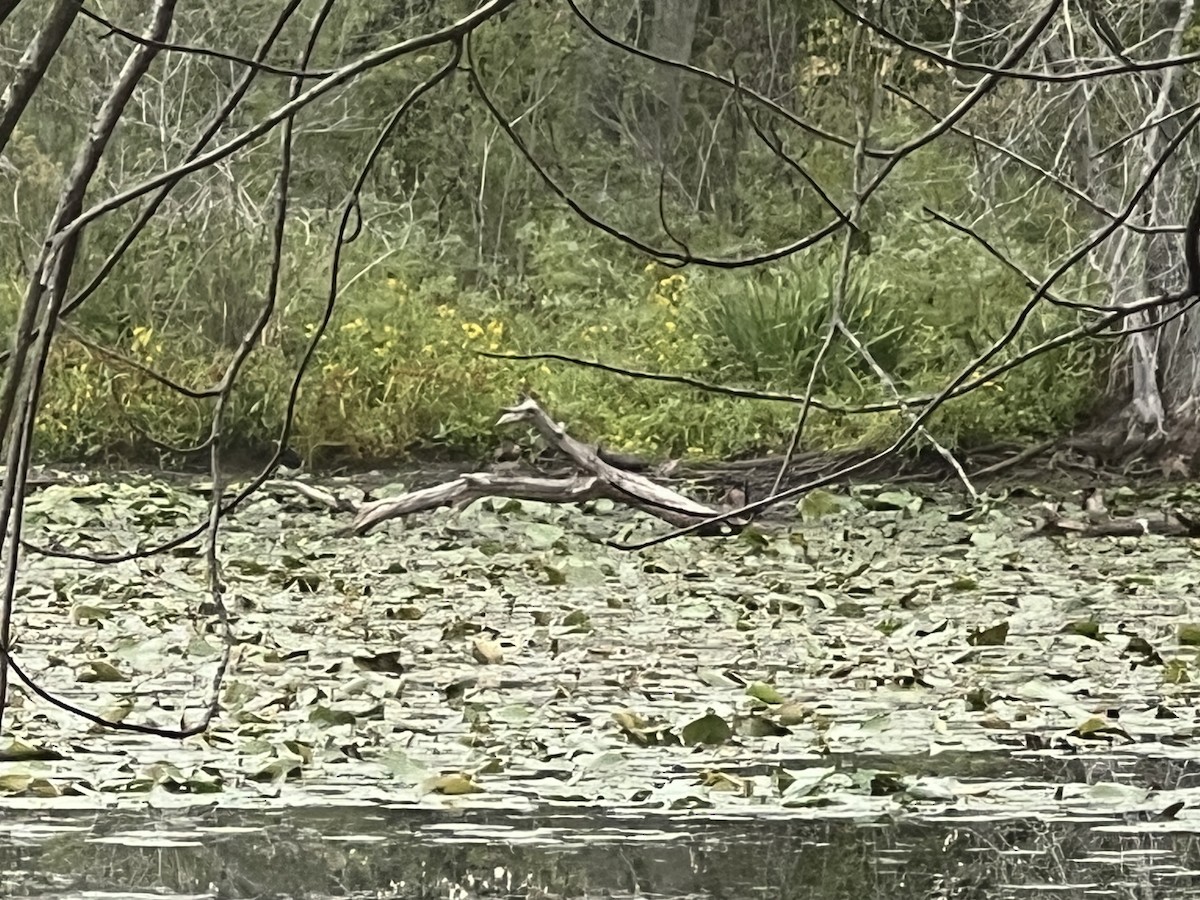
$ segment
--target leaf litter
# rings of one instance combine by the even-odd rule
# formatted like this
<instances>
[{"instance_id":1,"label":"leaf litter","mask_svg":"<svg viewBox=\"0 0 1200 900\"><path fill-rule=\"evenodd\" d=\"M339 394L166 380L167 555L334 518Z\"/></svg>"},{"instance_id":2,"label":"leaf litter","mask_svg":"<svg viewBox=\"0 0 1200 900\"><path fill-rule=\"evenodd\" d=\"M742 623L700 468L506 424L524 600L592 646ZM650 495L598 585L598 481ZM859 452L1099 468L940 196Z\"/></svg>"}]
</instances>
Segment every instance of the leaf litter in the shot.
<instances>
[{"instance_id":1,"label":"leaf litter","mask_svg":"<svg viewBox=\"0 0 1200 900\"><path fill-rule=\"evenodd\" d=\"M518 810L558 805L753 816L808 809L821 816L1096 816L1128 829L1179 803L1171 827L1195 821L1194 771L1178 762L1194 752L1197 546L1150 537L1088 541L1022 540L1022 509L1008 502L969 512L936 493L863 485L848 493L813 492L792 521L766 521L736 540L684 539L632 556L602 544L616 532L650 531L657 524L621 509L488 501L392 526L363 539L337 538L329 516L268 493L249 503L221 532L237 658L221 690L222 712L208 733L180 743L101 731L16 689L7 752L0 746L0 792L6 804L33 808L309 805L339 803ZM186 551L102 568L30 554L23 564L16 630L18 658L44 689L113 718L174 728L198 715L221 650L200 553ZM205 492L151 478L120 483L48 488L30 498L27 516L33 541L92 552L120 552L167 537L205 513ZM1095 761L1091 775L1070 767L1079 758Z\"/></svg>"}]
</instances>

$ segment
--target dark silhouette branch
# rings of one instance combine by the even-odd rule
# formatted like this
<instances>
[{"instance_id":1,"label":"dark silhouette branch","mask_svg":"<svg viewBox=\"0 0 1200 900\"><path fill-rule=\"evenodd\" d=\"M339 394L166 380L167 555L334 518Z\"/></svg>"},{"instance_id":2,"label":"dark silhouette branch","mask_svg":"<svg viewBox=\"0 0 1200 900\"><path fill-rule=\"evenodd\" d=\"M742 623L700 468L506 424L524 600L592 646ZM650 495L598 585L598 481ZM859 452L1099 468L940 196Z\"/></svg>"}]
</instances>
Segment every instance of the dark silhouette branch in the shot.
<instances>
[{"instance_id":1,"label":"dark silhouette branch","mask_svg":"<svg viewBox=\"0 0 1200 900\"><path fill-rule=\"evenodd\" d=\"M863 104L861 96L856 96L861 86L855 83L856 76L855 65L864 50L862 42L857 40L851 46L849 72L856 127L856 136L851 175L852 179L853 201L848 214L842 214L840 209L834 207L847 226L840 250L839 270L830 295L824 336L810 367L804 398L788 441L787 446L769 493L777 493L794 461L808 421L817 379L824 367L826 358L833 345L839 330L845 332L842 311L851 279L851 261L854 251L855 240L860 234L858 225L866 196L864 185L866 174L866 150L872 123L873 103Z\"/></svg>"},{"instance_id":2,"label":"dark silhouette branch","mask_svg":"<svg viewBox=\"0 0 1200 900\"><path fill-rule=\"evenodd\" d=\"M0 0L0 26L12 14L22 1L22 0Z\"/></svg>"},{"instance_id":3,"label":"dark silhouette branch","mask_svg":"<svg viewBox=\"0 0 1200 900\"><path fill-rule=\"evenodd\" d=\"M0 665L11 671L33 695L47 703L102 728L109 730L142 734L176 740L180 740L206 732L217 711L211 708L197 724L177 729L170 729L130 722L108 719L55 696L41 686L19 666L12 653L0 646ZM211 693L214 697L218 695L220 685L224 679L227 657L223 656L213 676Z\"/></svg>"},{"instance_id":4,"label":"dark silhouette branch","mask_svg":"<svg viewBox=\"0 0 1200 900\"><path fill-rule=\"evenodd\" d=\"M1183 237L1183 252L1187 275L1187 292L1189 296L1200 297L1200 184L1198 184L1192 202Z\"/></svg>"},{"instance_id":5,"label":"dark silhouette branch","mask_svg":"<svg viewBox=\"0 0 1200 900\"><path fill-rule=\"evenodd\" d=\"M670 263L699 265L720 269L746 268L785 258L820 242L844 227L842 220L836 220L795 241L752 256L724 258L691 255L653 246L605 221L585 208L564 189L538 160L491 97L476 68L470 65L468 72L478 95L496 123L547 187L578 217L596 229L640 251ZM931 143L950 130L1001 82L998 74L984 77L954 109L923 133L885 154L879 170L863 188L861 202L865 203L884 183L901 161ZM1007 53L1002 62L1002 67L1013 65L1023 57L1047 27L1061 5L1062 0L1053 0ZM639 55L660 59L638 50ZM740 90L734 82L731 89Z\"/></svg>"},{"instance_id":6,"label":"dark silhouette branch","mask_svg":"<svg viewBox=\"0 0 1200 900\"><path fill-rule=\"evenodd\" d=\"M96 354L122 367L136 371L166 388L188 399L201 400L215 398L219 394L218 388L194 389L180 383L159 372L154 368L89 338L68 322L62 321L60 313L60 326L71 339Z\"/></svg>"},{"instance_id":7,"label":"dark silhouette branch","mask_svg":"<svg viewBox=\"0 0 1200 900\"><path fill-rule=\"evenodd\" d=\"M69 317L92 296L144 231L170 193L185 177L181 175L168 181L149 199L96 272L63 306L60 318ZM258 74L258 69L248 69L240 78L185 156L185 160L194 160L224 125L247 93ZM254 59L260 60L266 56L303 0L289 0L280 12L273 27L257 48ZM0 361L8 361L10 351L2 351Z\"/></svg>"},{"instance_id":8,"label":"dark silhouette branch","mask_svg":"<svg viewBox=\"0 0 1200 900\"><path fill-rule=\"evenodd\" d=\"M1200 62L1200 52L1144 61L1127 59L1123 64L1055 73L989 66L985 64L968 62L937 51L929 47L909 40L859 12L846 0L833 0L843 13L890 43L954 70L970 72L1013 80L1047 83L1074 83L1141 72L1157 71L1189 65Z\"/></svg>"},{"instance_id":9,"label":"dark silhouette branch","mask_svg":"<svg viewBox=\"0 0 1200 900\"><path fill-rule=\"evenodd\" d=\"M83 0L54 0L38 32L26 48L6 89L0 97L0 154L5 149L21 117L34 94L54 56L79 12ZM0 23L16 8L20 0L8 0L5 6L0 7Z\"/></svg>"},{"instance_id":10,"label":"dark silhouette branch","mask_svg":"<svg viewBox=\"0 0 1200 900\"><path fill-rule=\"evenodd\" d=\"M1197 110L1166 145L1130 197L1126 205L1112 220L1099 229L1093 237L1083 243L1063 260L1043 282L1032 298L1031 304L1043 299L1054 284L1123 226L1153 186L1163 168L1200 122L1200 110Z\"/></svg>"},{"instance_id":11,"label":"dark silhouette branch","mask_svg":"<svg viewBox=\"0 0 1200 900\"><path fill-rule=\"evenodd\" d=\"M468 73L476 93L498 126L546 186L578 217L592 227L629 246L670 265L696 264L719 269L746 268L786 257L816 244L843 228L841 221L835 221L792 243L761 254L745 257L724 258L708 257L656 246L622 230L586 209L583 205L569 194L537 159L506 116L498 107L483 82L475 66L469 64Z\"/></svg>"},{"instance_id":12,"label":"dark silhouette branch","mask_svg":"<svg viewBox=\"0 0 1200 900\"><path fill-rule=\"evenodd\" d=\"M1024 281L1027 287L1035 291L1040 288L1040 281L1028 272L973 228L928 206L924 206L923 211L936 221L968 237L979 245L991 256ZM1067 299L1047 290L1045 294L1045 299L1055 305L1065 308L1103 313L1114 310L1112 305L1094 304Z\"/></svg>"},{"instance_id":13,"label":"dark silhouette branch","mask_svg":"<svg viewBox=\"0 0 1200 900\"><path fill-rule=\"evenodd\" d=\"M736 387L719 384L690 376L646 371L572 356L554 352L539 352L523 354L477 351L477 355L488 358L513 361L557 361L580 367L593 369L628 378L677 385L712 394L745 399L796 404L802 404L806 401L804 395ZM814 397L809 401L813 408L835 414L858 414L887 412L897 410L900 405L893 403L882 403L851 407L831 403ZM918 398L909 402L918 403L924 402Z\"/></svg>"},{"instance_id":14,"label":"dark silhouette branch","mask_svg":"<svg viewBox=\"0 0 1200 900\"><path fill-rule=\"evenodd\" d=\"M0 661L0 714L2 718L7 691L10 639L28 474L31 461L34 430L47 361L78 246L78 231L57 244L47 239L22 302L15 336L15 351L8 368L0 403L0 430L7 438L6 466L0 498L0 533L8 535L3 554L3 592L0 596L0 648L5 651ZM82 209L84 196L125 108L157 53L152 47L137 46L130 55L95 118L67 176L49 230L51 236ZM157 0L151 15L150 36L158 41L166 36L172 24L176 0ZM40 317L36 347L31 336Z\"/></svg>"},{"instance_id":15,"label":"dark silhouette branch","mask_svg":"<svg viewBox=\"0 0 1200 900\"><path fill-rule=\"evenodd\" d=\"M308 344L291 386L283 423L275 453L262 470L221 508L221 516L227 516L261 488L276 470L287 448L303 378L314 356L317 345L327 329L335 308L340 274L341 252L351 239L351 223L356 220L360 193L376 160L399 123L421 97L453 74L461 58L461 42L452 41L453 54L448 62L410 92L385 126L360 171L350 196L346 201L333 244L329 288L322 316ZM61 548L35 545L23 541L25 549L48 557L69 559L110 565L147 557L166 552L191 542L205 532L208 523L202 523L162 543L138 550L109 554L92 554Z\"/></svg>"},{"instance_id":16,"label":"dark silhouette branch","mask_svg":"<svg viewBox=\"0 0 1200 900\"><path fill-rule=\"evenodd\" d=\"M987 147L1028 169L1040 178L1082 203L1098 214L1110 220L1115 220L1119 214L1106 208L1093 197L1030 159L999 143L960 126L956 126L951 130L967 139ZM1123 226L1140 234L1182 233L1182 226L1163 225L1149 226L1126 221ZM885 85L886 89L907 102L936 121L938 115L908 93L892 85Z\"/></svg>"},{"instance_id":17,"label":"dark silhouette branch","mask_svg":"<svg viewBox=\"0 0 1200 900\"><path fill-rule=\"evenodd\" d=\"M655 64L691 74L741 94L803 131L818 139L850 149L854 147L855 141L820 128L807 121L759 92L738 84L735 80L695 65L673 60L644 50L610 35L594 23L578 6L576 0L566 0L573 14L585 29L602 42L626 54ZM889 151L869 147L866 152L873 157L886 157Z\"/></svg>"},{"instance_id":18,"label":"dark silhouette branch","mask_svg":"<svg viewBox=\"0 0 1200 900\"><path fill-rule=\"evenodd\" d=\"M926 405L899 436L885 448L850 464L837 468L794 487L783 490L700 523L638 543L607 542L609 546L626 551L640 551L714 526L732 517L754 517L769 507L804 495L809 492L875 466L901 450L917 433L920 427L933 413L971 381L977 365L969 364L934 397ZM1096 335L1125 319L1146 311L1181 302L1187 298L1174 294L1151 298L1119 308L1097 321L1075 328L1042 342L1009 361L997 366L983 379L974 379L977 384L981 384L1032 359L1086 337ZM992 358L1011 343L1015 335L1010 332L999 339L975 361ZM1180 315L1200 304L1200 300L1192 298L1178 311Z\"/></svg>"},{"instance_id":19,"label":"dark silhouette branch","mask_svg":"<svg viewBox=\"0 0 1200 900\"><path fill-rule=\"evenodd\" d=\"M773 155L798 174L813 190L817 195L834 213L842 224L852 227L849 217L833 199L807 168L787 152L777 134L768 134L759 124L752 113L743 104L743 89L738 89L735 99L745 118L759 139L770 151Z\"/></svg>"},{"instance_id":20,"label":"dark silhouette branch","mask_svg":"<svg viewBox=\"0 0 1200 900\"><path fill-rule=\"evenodd\" d=\"M152 40L126 29L83 5L80 10L84 16L105 28L109 33L141 46L151 47L157 51L212 58L232 63L259 73L297 78L302 80L326 78L333 74L333 70L299 70L270 64L256 57L252 58L243 57L229 52L210 48Z\"/></svg>"},{"instance_id":21,"label":"dark silhouette branch","mask_svg":"<svg viewBox=\"0 0 1200 900\"><path fill-rule=\"evenodd\" d=\"M1108 144L1090 154L1089 159L1093 161L1103 158L1118 149L1122 148L1131 141L1179 117L1200 108L1200 102L1193 102L1173 110L1161 116L1155 117L1128 131ZM1175 231L1183 230L1177 227Z\"/></svg>"},{"instance_id":22,"label":"dark silhouette branch","mask_svg":"<svg viewBox=\"0 0 1200 900\"><path fill-rule=\"evenodd\" d=\"M297 97L272 111L234 137L214 148L161 172L86 209L54 232L53 243L60 244L91 222L185 176L206 168L229 157L271 131L290 116L359 76L404 56L443 45L458 42L467 34L514 4L517 0L489 0L468 15L445 27L390 45L343 66L304 91Z\"/></svg>"}]
</instances>

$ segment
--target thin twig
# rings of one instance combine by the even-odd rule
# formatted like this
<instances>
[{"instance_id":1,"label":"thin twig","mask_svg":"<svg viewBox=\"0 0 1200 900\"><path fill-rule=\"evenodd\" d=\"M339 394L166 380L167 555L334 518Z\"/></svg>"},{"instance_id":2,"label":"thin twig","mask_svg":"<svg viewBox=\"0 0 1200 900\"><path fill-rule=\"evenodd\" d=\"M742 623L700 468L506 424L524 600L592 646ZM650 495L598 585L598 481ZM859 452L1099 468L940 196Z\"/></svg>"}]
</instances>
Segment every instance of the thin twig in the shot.
<instances>
[{"instance_id":1,"label":"thin twig","mask_svg":"<svg viewBox=\"0 0 1200 900\"><path fill-rule=\"evenodd\" d=\"M846 332L842 318L842 313L851 276L850 265L856 239L860 237L859 223L865 197L863 189L866 157L865 151L870 133L871 120L876 98L873 86L868 88L869 96L865 98L860 94L861 84L855 85L854 80L859 74L856 64L865 51L863 39L865 33L861 28L856 30L851 42L847 69L852 88L852 105L855 111L856 137L852 165L852 187L854 200L846 217L847 230L843 234L838 273L830 294L825 334L810 369L802 406L798 414L785 452L770 490L771 495L778 493L799 447L812 405L811 401L818 376L822 372L826 357L839 331Z\"/></svg>"},{"instance_id":2,"label":"thin twig","mask_svg":"<svg viewBox=\"0 0 1200 900\"><path fill-rule=\"evenodd\" d=\"M345 65L310 87L294 99L276 108L240 133L214 148L159 173L96 203L59 228L52 237L55 244L63 243L87 224L185 176L206 168L229 157L271 131L288 118L358 76L405 56L436 47L461 41L464 36L513 5L517 0L488 0L469 14L444 27L383 48Z\"/></svg>"},{"instance_id":3,"label":"thin twig","mask_svg":"<svg viewBox=\"0 0 1200 900\"><path fill-rule=\"evenodd\" d=\"M0 533L5 536L3 559L3 592L0 601L0 693L0 725L6 706L11 643L10 639L21 544L27 478L31 462L33 438L44 376L58 319L78 247L78 231L69 240L56 244L48 237L29 283L19 316L14 357L10 362L0 404L0 432L6 436L8 445L0 506ZM131 52L87 133L62 189L49 231L50 236L81 211L84 197L125 108L157 53L152 47L138 46ZM173 20L176 0L157 0L150 17L149 36L158 41L166 36ZM36 342L31 338L36 320L40 320ZM20 408L16 408L18 393L24 394Z\"/></svg>"},{"instance_id":4,"label":"thin twig","mask_svg":"<svg viewBox=\"0 0 1200 900\"><path fill-rule=\"evenodd\" d=\"M326 78L333 74L332 70L301 70L277 66L256 57L252 58L243 57L223 50L161 41L154 41L122 27L111 20L83 5L81 9L82 14L110 32L138 45L152 48L160 52L167 52L220 59L257 72L274 75L287 76L293 79L309 79Z\"/></svg>"}]
</instances>

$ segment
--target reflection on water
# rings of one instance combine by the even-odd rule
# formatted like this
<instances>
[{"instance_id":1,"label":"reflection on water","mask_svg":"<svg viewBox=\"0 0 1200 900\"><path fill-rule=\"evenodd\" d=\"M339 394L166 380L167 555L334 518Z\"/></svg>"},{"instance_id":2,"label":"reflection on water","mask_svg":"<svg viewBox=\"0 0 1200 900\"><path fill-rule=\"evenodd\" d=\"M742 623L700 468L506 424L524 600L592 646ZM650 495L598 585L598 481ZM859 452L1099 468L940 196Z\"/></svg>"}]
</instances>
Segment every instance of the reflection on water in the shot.
<instances>
[{"instance_id":1,"label":"reflection on water","mask_svg":"<svg viewBox=\"0 0 1200 900\"><path fill-rule=\"evenodd\" d=\"M874 898L1113 898L1200 897L1200 860L1195 837L1178 821L1161 830L1121 829L1122 818L1056 822L1022 819L991 821L943 814L938 820L864 823L812 819L730 820L565 811L518 817L483 811L433 815L365 806L250 814L212 809L181 814L7 815L0 819L0 893L18 897L248 897L545 898L549 897L784 898L819 900Z\"/></svg>"}]
</instances>

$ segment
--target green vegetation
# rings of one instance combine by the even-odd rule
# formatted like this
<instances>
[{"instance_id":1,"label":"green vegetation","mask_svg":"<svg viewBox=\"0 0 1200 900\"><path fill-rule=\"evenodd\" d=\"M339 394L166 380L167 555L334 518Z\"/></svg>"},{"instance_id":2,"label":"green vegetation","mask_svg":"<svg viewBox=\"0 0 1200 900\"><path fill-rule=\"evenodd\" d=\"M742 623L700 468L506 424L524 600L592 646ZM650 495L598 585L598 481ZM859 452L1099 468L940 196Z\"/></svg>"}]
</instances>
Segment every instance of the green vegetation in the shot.
<instances>
[{"instance_id":1,"label":"green vegetation","mask_svg":"<svg viewBox=\"0 0 1200 900\"><path fill-rule=\"evenodd\" d=\"M391 458L424 451L475 452L492 445L495 412L531 388L580 435L634 451L716 457L779 450L797 415L793 405L728 398L557 363L502 361L476 353L548 351L745 387L803 393L825 332L841 254L840 237L778 262L746 269L669 268L582 223L548 190L460 76L414 110L368 180L362 203L363 231L344 253L336 311L301 386L293 443L322 461ZM796 239L830 220L825 203L754 136L719 85L684 83L672 141L642 133L667 121L638 79L660 77L652 66L596 45L581 29L535 5L522 5L480 32L472 49L478 70L501 110L530 109L521 138L573 198L617 227L665 249L744 256ZM260 305L270 261L271 201L278 161L273 137L232 160L227 174L211 170L185 181L56 342L38 426L37 451L43 459L155 454L155 445L191 446L208 434L211 401L185 399L118 357L124 357L196 390L214 385ZM1029 290L980 248L920 213L922 203L965 215L976 201L969 144L951 137L906 161L863 211L870 244L855 256L843 317L907 397L935 392L1008 328ZM296 368L324 312L333 226L365 152L396 101L442 60L420 55L373 72L301 115L278 311L237 384L226 419L227 446L265 446L280 430ZM1078 345L1040 358L944 408L930 425L938 440L957 446L1062 433L1094 404L1106 360L1096 346ZM75 30L6 151L20 174L22 229L4 227L5 268L17 272L54 200L80 131L49 111L101 90L122 57L94 36L90 22ZM103 191L116 190L178 158L228 85L187 58L194 80L183 99L153 80L144 89L174 129L123 127L115 137ZM1020 204L1003 236L1006 252L1036 268L1055 258L1070 241L1075 212L1035 183L1011 178L990 187L993 204ZM453 3L383 20L357 3L340 3L314 60L330 66L461 13ZM894 395L845 341L837 339L815 380L815 396L844 408L895 400ZM909 421L902 412L839 416L816 412L804 437L807 447L836 448L887 441ZM854 82L785 68L778 71L816 125L845 133ZM178 37L226 28L221 46L248 53L275 13L266 3L221 19L220 11L186 13ZM850 151L796 135L787 149L844 204L849 191ZM811 52L845 53L841 19L783 11L774 24ZM82 288L134 218L123 209L89 228L71 287ZM701 19L694 49L697 61L721 68L722 53L751 53L761 37L723 35L721 20ZM882 105L872 139L885 146L926 126L924 114L890 101ZM1042 305L1008 354L1077 324L1072 311ZM241 128L279 103L281 80L263 77L256 82L235 119ZM902 55L872 63L935 98ZM11 324L23 285L16 279L0 290L0 314ZM286 28L279 60L299 47L307 21ZM653 143L671 172L640 156Z\"/></svg>"},{"instance_id":2,"label":"green vegetation","mask_svg":"<svg viewBox=\"0 0 1200 900\"><path fill-rule=\"evenodd\" d=\"M692 375L712 381L801 393L825 332L835 259L802 257L751 272L668 268L643 260L605 260L599 246L580 252L562 235L562 256L507 289L463 288L453 275L378 266L346 288L302 387L296 422L296 446L327 458L378 458L434 449L477 452L493 443L491 421L522 389L531 388L579 432L630 450L717 457L779 448L796 414L792 405L717 396L673 385L635 381L559 363L512 362L481 357L476 352L554 351L623 366ZM857 271L843 317L907 395L934 392L1001 333L1025 299L1021 286L962 241L946 241L932 225L914 225L907 245L882 244ZM208 401L185 400L132 367L82 345L67 335L57 345L39 424L39 450L52 459L135 451L145 433L166 444L188 445L207 432ZM1061 433L1095 397L1096 349L1079 346L1040 357L998 381L948 405L933 422L938 438L956 445ZM227 419L232 444L263 445L278 432L295 369L321 312L322 258L316 253L290 267L309 274L239 381ZM127 308L118 325L86 312L80 319L127 357L195 389L213 385L233 351L211 337L223 323L182 296L178 314L164 324ZM843 341L836 342L815 385L817 396L849 407L892 399L863 360ZM814 412L809 445L834 447L886 441L908 420L900 413L837 416ZM1066 315L1041 311L1026 332L1026 346L1066 326ZM562 223L561 232L586 241L585 228ZM943 284L928 276L937 265L947 269ZM571 258L599 260L582 273Z\"/></svg>"}]
</instances>

